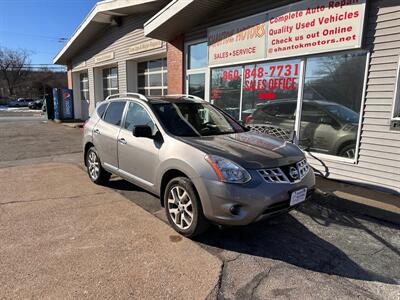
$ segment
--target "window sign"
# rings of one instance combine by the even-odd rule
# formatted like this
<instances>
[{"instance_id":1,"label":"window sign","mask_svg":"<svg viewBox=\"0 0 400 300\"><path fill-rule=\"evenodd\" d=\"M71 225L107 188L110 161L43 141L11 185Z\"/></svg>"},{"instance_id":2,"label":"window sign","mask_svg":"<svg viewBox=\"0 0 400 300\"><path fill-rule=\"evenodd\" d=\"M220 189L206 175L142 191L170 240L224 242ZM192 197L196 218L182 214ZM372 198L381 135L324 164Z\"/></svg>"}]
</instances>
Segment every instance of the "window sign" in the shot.
<instances>
[{"instance_id":1,"label":"window sign","mask_svg":"<svg viewBox=\"0 0 400 300\"><path fill-rule=\"evenodd\" d=\"M242 73L242 67L241 66L237 67L233 67L213 69L211 76L211 97L212 103L222 109L236 119L239 120L240 112L240 101L241 89L242 79L241 81Z\"/></svg>"},{"instance_id":2,"label":"window sign","mask_svg":"<svg viewBox=\"0 0 400 300\"><path fill-rule=\"evenodd\" d=\"M365 11L366 0L306 0L254 16L209 28L208 32L209 62L210 66L235 63L263 59L273 59L336 51L350 49L361 48Z\"/></svg>"},{"instance_id":3,"label":"window sign","mask_svg":"<svg viewBox=\"0 0 400 300\"><path fill-rule=\"evenodd\" d=\"M265 57L266 31L266 15L260 15L248 18L209 28L208 32L209 60L209 66L221 64L238 62L246 60L261 59Z\"/></svg>"},{"instance_id":4,"label":"window sign","mask_svg":"<svg viewBox=\"0 0 400 300\"><path fill-rule=\"evenodd\" d=\"M361 47L365 6L365 0L316 0L312 1L304 1L291 5L286 6L281 9L271 11L268 16L267 29L268 27L267 42L267 58L271 59L275 58L301 55L341 50Z\"/></svg>"},{"instance_id":5,"label":"window sign","mask_svg":"<svg viewBox=\"0 0 400 300\"><path fill-rule=\"evenodd\" d=\"M294 112L296 107L296 103L298 95L298 89L300 60L292 60L288 61L279 61L275 62L246 65L244 71L243 97L242 118L246 123L269 124L270 120L262 117L263 107L268 107L268 103L274 102L278 103L277 107L284 106L279 104L285 102L289 101L294 108L293 113L286 116L290 121L290 131L293 131L294 119Z\"/></svg>"}]
</instances>

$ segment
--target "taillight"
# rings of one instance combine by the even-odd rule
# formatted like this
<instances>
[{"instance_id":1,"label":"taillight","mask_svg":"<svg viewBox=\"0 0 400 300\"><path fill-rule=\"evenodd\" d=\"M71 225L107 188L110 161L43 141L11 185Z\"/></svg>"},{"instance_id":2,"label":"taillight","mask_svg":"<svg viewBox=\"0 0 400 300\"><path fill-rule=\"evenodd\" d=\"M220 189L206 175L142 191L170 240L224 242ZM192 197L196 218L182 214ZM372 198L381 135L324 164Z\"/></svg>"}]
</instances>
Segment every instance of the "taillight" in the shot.
<instances>
[{"instance_id":1,"label":"taillight","mask_svg":"<svg viewBox=\"0 0 400 300\"><path fill-rule=\"evenodd\" d=\"M89 121L89 119L87 119L84 123L83 128L85 128Z\"/></svg>"},{"instance_id":2,"label":"taillight","mask_svg":"<svg viewBox=\"0 0 400 300\"><path fill-rule=\"evenodd\" d=\"M245 118L245 123L247 124L251 123L253 119L252 116L253 115L250 115Z\"/></svg>"}]
</instances>

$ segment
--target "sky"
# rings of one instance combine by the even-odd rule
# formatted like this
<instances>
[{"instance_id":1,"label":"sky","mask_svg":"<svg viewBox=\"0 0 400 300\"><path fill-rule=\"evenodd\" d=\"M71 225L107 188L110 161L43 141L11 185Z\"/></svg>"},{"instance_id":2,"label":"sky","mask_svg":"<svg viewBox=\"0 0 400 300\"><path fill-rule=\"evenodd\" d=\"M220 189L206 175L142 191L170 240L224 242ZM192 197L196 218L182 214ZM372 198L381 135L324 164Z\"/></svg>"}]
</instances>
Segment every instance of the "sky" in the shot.
<instances>
[{"instance_id":1,"label":"sky","mask_svg":"<svg viewBox=\"0 0 400 300\"><path fill-rule=\"evenodd\" d=\"M52 60L65 44L65 42L59 42L59 38L70 38L73 33L98 0L0 0L0 47L4 47L14 49L25 49L31 52L31 64L52 64Z\"/></svg>"}]
</instances>

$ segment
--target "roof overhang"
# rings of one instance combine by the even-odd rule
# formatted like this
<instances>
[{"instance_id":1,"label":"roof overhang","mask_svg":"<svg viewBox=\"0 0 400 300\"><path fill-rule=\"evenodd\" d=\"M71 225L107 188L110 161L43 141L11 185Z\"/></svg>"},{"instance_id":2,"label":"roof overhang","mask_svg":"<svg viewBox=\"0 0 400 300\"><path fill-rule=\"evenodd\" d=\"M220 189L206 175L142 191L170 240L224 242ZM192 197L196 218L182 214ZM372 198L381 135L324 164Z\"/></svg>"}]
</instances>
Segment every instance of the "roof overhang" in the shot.
<instances>
[{"instance_id":1,"label":"roof overhang","mask_svg":"<svg viewBox=\"0 0 400 300\"><path fill-rule=\"evenodd\" d=\"M70 61L71 57L77 53L88 41L92 39L107 26L113 25L117 25L118 17L129 16L127 15L145 13L159 8L163 1L153 0L106 0L97 3L76 30L66 44L60 51L53 60L54 64L66 65Z\"/></svg>"},{"instance_id":2,"label":"roof overhang","mask_svg":"<svg viewBox=\"0 0 400 300\"><path fill-rule=\"evenodd\" d=\"M225 4L229 3L229 0L173 0L166 6L144 24L144 32L145 36L167 41L171 40L176 36L183 33L199 23L205 17L213 12L217 11Z\"/></svg>"}]
</instances>

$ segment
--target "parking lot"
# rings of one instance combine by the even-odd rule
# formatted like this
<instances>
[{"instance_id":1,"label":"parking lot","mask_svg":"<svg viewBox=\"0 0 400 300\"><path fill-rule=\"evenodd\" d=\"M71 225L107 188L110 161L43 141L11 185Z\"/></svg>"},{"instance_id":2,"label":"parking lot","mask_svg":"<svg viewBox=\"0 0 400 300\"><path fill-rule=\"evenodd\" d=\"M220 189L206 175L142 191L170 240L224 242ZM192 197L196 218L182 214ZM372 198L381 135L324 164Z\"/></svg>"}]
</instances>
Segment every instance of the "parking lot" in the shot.
<instances>
[{"instance_id":1,"label":"parking lot","mask_svg":"<svg viewBox=\"0 0 400 300\"><path fill-rule=\"evenodd\" d=\"M184 297L217 299L290 299L333 298L400 299L400 226L341 209L331 204L329 195L317 193L314 200L287 214L244 227L234 228L215 228L192 242L177 236L161 220L166 222L163 210L154 196L119 178L114 176L107 187L93 187L84 173L81 155L81 140L82 130L48 122L37 116L27 119L21 116L0 115L0 172L7 180L2 181L2 189L7 191L0 199L0 227L1 251L0 285L7 287L0 296L15 298L19 296L56 298L88 296L93 298L113 296L123 298L145 296L176 298ZM182 284L188 280L199 282L184 288L168 288L161 282L171 280L165 270L170 270L171 277L181 276ZM168 252L160 252L161 258L149 252L158 250L145 239L155 237ZM136 232L126 228L138 228L138 222L143 230L141 238L135 239ZM172 268L176 259L176 264L186 264L188 269L182 274L180 267ZM79 245L72 245L70 238L79 235ZM46 235L46 230L53 225L57 234ZM58 185L63 186L63 192L52 197L51 191L59 191ZM28 253L40 244L40 253ZM148 291L155 290L146 294L142 294L143 281ZM42 264L28 263L36 257ZM166 294L155 292L163 288L167 290ZM50 283L46 283L46 275L51 277ZM84 256L91 260L84 263ZM72 198L79 202L68 202ZM54 174L50 179L46 174ZM114 272L118 267L122 272ZM132 273L129 267L136 268ZM42 198L46 200L32 202Z\"/></svg>"}]
</instances>

